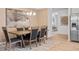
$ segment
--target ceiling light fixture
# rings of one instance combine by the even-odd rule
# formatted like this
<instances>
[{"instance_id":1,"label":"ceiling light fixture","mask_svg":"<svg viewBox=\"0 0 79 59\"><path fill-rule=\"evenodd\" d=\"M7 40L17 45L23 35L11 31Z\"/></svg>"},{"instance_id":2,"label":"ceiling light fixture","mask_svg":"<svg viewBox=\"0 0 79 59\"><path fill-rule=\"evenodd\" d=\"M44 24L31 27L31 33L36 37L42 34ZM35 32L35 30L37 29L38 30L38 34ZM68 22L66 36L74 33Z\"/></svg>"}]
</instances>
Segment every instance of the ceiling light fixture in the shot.
<instances>
[{"instance_id":1,"label":"ceiling light fixture","mask_svg":"<svg viewBox=\"0 0 79 59\"><path fill-rule=\"evenodd\" d=\"M27 12L26 15L29 16L35 16L36 14L36 12L35 12L29 11L31 12Z\"/></svg>"}]
</instances>

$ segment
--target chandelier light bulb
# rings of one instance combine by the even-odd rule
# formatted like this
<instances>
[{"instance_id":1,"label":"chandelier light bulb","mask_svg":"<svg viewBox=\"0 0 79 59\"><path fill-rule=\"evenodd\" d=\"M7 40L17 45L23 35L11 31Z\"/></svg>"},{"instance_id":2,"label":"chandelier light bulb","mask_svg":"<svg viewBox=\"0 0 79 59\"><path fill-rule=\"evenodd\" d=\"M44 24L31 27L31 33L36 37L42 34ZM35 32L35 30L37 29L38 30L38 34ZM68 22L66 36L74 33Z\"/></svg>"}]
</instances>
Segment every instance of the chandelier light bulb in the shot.
<instances>
[{"instance_id":1,"label":"chandelier light bulb","mask_svg":"<svg viewBox=\"0 0 79 59\"><path fill-rule=\"evenodd\" d=\"M29 12L28 12L25 14L29 16Z\"/></svg>"},{"instance_id":2,"label":"chandelier light bulb","mask_svg":"<svg viewBox=\"0 0 79 59\"><path fill-rule=\"evenodd\" d=\"M32 13L32 12L30 12L29 14L31 17Z\"/></svg>"},{"instance_id":3,"label":"chandelier light bulb","mask_svg":"<svg viewBox=\"0 0 79 59\"><path fill-rule=\"evenodd\" d=\"M34 17L36 14L36 12L33 12Z\"/></svg>"}]
</instances>

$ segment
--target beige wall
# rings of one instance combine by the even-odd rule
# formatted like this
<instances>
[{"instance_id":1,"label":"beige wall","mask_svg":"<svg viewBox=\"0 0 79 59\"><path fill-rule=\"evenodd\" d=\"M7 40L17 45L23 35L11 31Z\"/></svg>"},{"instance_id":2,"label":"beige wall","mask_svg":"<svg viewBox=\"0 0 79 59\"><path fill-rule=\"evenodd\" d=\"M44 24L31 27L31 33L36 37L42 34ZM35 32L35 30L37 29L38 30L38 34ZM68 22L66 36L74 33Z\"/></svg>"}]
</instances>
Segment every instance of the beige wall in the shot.
<instances>
[{"instance_id":1,"label":"beige wall","mask_svg":"<svg viewBox=\"0 0 79 59\"><path fill-rule=\"evenodd\" d=\"M44 25L48 25L48 21L47 23L48 19L48 9L41 9L43 10L38 10L37 15L38 13L37 18L39 27L40 26Z\"/></svg>"},{"instance_id":2,"label":"beige wall","mask_svg":"<svg viewBox=\"0 0 79 59\"><path fill-rule=\"evenodd\" d=\"M34 16L31 16L30 18L31 26L38 26L37 19L37 15ZM35 13L36 11L36 15L37 14L37 10L33 10Z\"/></svg>"},{"instance_id":3,"label":"beige wall","mask_svg":"<svg viewBox=\"0 0 79 59\"><path fill-rule=\"evenodd\" d=\"M6 21L5 16L5 9L4 8L0 8L0 41L4 40L4 38L2 30L2 26L5 26Z\"/></svg>"}]
</instances>

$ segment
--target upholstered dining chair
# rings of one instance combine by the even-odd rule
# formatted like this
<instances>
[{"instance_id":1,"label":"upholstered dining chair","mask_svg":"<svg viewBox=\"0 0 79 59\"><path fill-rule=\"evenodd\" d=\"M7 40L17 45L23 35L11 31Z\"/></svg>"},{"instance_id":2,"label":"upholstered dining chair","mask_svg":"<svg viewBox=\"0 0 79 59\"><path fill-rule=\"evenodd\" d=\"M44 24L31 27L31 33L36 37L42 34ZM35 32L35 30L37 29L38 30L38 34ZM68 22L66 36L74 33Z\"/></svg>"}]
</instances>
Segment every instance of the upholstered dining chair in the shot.
<instances>
[{"instance_id":1,"label":"upholstered dining chair","mask_svg":"<svg viewBox=\"0 0 79 59\"><path fill-rule=\"evenodd\" d=\"M47 34L48 30L46 25L45 30L45 35L47 41Z\"/></svg>"},{"instance_id":2,"label":"upholstered dining chair","mask_svg":"<svg viewBox=\"0 0 79 59\"><path fill-rule=\"evenodd\" d=\"M23 27L19 27L21 28L16 28L17 31L24 31ZM17 38L21 38L21 36L17 35ZM24 35L23 36L24 38Z\"/></svg>"},{"instance_id":3,"label":"upholstered dining chair","mask_svg":"<svg viewBox=\"0 0 79 59\"><path fill-rule=\"evenodd\" d=\"M6 41L6 45L5 49L9 48L8 47L8 44L10 49L11 49L12 44L16 44L16 43L20 42L22 48L22 42L21 38L13 37L15 38L10 38L8 34L7 28L6 27L2 27L2 29L4 33Z\"/></svg>"},{"instance_id":4,"label":"upholstered dining chair","mask_svg":"<svg viewBox=\"0 0 79 59\"><path fill-rule=\"evenodd\" d=\"M24 27L25 30L28 30L28 27Z\"/></svg>"},{"instance_id":5,"label":"upholstered dining chair","mask_svg":"<svg viewBox=\"0 0 79 59\"><path fill-rule=\"evenodd\" d=\"M45 44L45 37L46 39L45 35L46 29L45 27L41 27L40 36L39 35L40 46L43 40L44 42Z\"/></svg>"},{"instance_id":6,"label":"upholstered dining chair","mask_svg":"<svg viewBox=\"0 0 79 59\"><path fill-rule=\"evenodd\" d=\"M30 49L32 49L31 45L33 41L34 42L36 43L36 47L37 45L37 40L38 28L31 28L31 32L30 35L26 36L26 39L25 37L24 41L28 41L30 45Z\"/></svg>"},{"instance_id":7,"label":"upholstered dining chair","mask_svg":"<svg viewBox=\"0 0 79 59\"><path fill-rule=\"evenodd\" d=\"M22 37L25 39L28 37L30 37L30 33L26 34ZM29 27L24 27L24 31L29 31Z\"/></svg>"}]
</instances>

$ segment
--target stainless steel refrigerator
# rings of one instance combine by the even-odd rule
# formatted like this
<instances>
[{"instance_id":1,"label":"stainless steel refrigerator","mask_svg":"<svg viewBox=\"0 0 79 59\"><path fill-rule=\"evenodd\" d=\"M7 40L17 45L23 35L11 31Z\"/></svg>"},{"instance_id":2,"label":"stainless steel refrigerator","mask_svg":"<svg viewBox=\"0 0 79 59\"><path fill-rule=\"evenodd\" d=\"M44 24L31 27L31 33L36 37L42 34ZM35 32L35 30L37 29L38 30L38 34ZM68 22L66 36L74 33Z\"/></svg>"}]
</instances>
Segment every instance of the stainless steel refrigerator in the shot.
<instances>
[{"instance_id":1,"label":"stainless steel refrigerator","mask_svg":"<svg viewBox=\"0 0 79 59\"><path fill-rule=\"evenodd\" d=\"M77 41L78 43L79 39L79 14L76 13L71 15L70 26L70 37L71 41Z\"/></svg>"}]
</instances>

